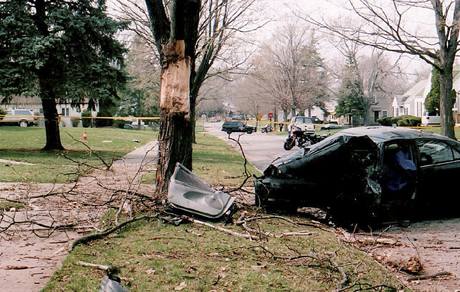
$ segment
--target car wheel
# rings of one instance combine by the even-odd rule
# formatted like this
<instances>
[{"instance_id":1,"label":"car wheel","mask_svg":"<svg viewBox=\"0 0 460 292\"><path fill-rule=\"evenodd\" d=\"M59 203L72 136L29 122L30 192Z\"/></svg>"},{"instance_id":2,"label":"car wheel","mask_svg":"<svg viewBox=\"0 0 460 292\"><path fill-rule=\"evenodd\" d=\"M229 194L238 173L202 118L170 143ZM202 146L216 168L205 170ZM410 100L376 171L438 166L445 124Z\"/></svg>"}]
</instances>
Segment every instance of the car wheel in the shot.
<instances>
[{"instance_id":1,"label":"car wheel","mask_svg":"<svg viewBox=\"0 0 460 292\"><path fill-rule=\"evenodd\" d=\"M19 122L19 126L24 128L27 127L28 127L28 125L27 121L23 120Z\"/></svg>"},{"instance_id":2,"label":"car wheel","mask_svg":"<svg viewBox=\"0 0 460 292\"><path fill-rule=\"evenodd\" d=\"M293 139L288 139L284 144L283 146L285 150L290 150L294 147L295 143L295 140Z\"/></svg>"},{"instance_id":3,"label":"car wheel","mask_svg":"<svg viewBox=\"0 0 460 292\"><path fill-rule=\"evenodd\" d=\"M248 134L252 134L254 132L252 130L248 130L247 133Z\"/></svg>"},{"instance_id":4,"label":"car wheel","mask_svg":"<svg viewBox=\"0 0 460 292\"><path fill-rule=\"evenodd\" d=\"M233 131L226 131L226 132L229 136L232 132Z\"/></svg>"}]
</instances>

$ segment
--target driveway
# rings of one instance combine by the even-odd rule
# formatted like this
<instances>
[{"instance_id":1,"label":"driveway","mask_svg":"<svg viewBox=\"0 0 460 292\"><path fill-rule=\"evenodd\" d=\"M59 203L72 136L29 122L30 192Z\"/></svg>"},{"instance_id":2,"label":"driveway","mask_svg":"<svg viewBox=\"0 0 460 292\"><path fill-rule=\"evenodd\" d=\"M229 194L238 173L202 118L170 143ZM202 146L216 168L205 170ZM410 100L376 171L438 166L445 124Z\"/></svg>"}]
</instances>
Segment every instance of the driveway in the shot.
<instances>
[{"instance_id":1,"label":"driveway","mask_svg":"<svg viewBox=\"0 0 460 292\"><path fill-rule=\"evenodd\" d=\"M368 233L351 234L339 229L338 233L341 239L358 246L377 260L395 271L397 276L410 287L417 291L460 291L460 219L451 219L447 220L434 220L415 223L407 227L390 226L383 231L376 231ZM264 134L258 132L249 135L245 134L239 138L248 160L256 166L259 170L263 170L272 161L278 157L294 151L284 151L283 146L285 136L270 134ZM409 264L415 265L411 259L417 258L423 267L422 275L433 275L442 273L446 275L425 280L407 281L412 275L399 271ZM225 132L220 131L222 123L205 123L205 130L235 146L235 142L229 141ZM232 137L237 138L239 133L233 133Z\"/></svg>"}]
</instances>

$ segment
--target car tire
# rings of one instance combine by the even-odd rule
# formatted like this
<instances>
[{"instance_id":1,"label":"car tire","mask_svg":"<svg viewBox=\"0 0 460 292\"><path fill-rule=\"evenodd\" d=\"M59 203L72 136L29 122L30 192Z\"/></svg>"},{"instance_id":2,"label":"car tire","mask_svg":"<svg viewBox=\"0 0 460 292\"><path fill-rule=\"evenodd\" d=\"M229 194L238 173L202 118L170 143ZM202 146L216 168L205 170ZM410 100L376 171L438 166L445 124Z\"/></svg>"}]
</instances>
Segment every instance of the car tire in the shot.
<instances>
[{"instance_id":1,"label":"car tire","mask_svg":"<svg viewBox=\"0 0 460 292\"><path fill-rule=\"evenodd\" d=\"M229 136L232 132L233 131L226 131L226 132Z\"/></svg>"},{"instance_id":2,"label":"car tire","mask_svg":"<svg viewBox=\"0 0 460 292\"><path fill-rule=\"evenodd\" d=\"M23 120L19 122L19 126L23 128L29 127L28 126L28 122L24 120Z\"/></svg>"},{"instance_id":3,"label":"car tire","mask_svg":"<svg viewBox=\"0 0 460 292\"><path fill-rule=\"evenodd\" d=\"M286 141L285 142L283 146L285 150L290 150L294 147L295 143L295 140L291 139L289 139Z\"/></svg>"},{"instance_id":4,"label":"car tire","mask_svg":"<svg viewBox=\"0 0 460 292\"><path fill-rule=\"evenodd\" d=\"M252 134L254 132L252 130L248 130L247 133L248 134Z\"/></svg>"}]
</instances>

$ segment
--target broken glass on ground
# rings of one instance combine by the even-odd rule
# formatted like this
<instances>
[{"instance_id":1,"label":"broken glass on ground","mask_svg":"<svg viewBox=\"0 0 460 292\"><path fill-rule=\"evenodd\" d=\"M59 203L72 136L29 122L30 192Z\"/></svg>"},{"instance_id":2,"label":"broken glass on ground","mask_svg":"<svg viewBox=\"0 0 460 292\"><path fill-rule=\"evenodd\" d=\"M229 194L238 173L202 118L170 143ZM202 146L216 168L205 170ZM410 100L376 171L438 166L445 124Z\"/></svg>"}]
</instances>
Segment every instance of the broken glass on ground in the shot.
<instances>
[{"instance_id":1,"label":"broken glass on ground","mask_svg":"<svg viewBox=\"0 0 460 292\"><path fill-rule=\"evenodd\" d=\"M206 183L181 164L177 162L175 170L170 180L168 191L168 200L172 207L176 209L197 215L212 219L217 219L228 213L230 211L235 199L226 193L214 190Z\"/></svg>"}]
</instances>

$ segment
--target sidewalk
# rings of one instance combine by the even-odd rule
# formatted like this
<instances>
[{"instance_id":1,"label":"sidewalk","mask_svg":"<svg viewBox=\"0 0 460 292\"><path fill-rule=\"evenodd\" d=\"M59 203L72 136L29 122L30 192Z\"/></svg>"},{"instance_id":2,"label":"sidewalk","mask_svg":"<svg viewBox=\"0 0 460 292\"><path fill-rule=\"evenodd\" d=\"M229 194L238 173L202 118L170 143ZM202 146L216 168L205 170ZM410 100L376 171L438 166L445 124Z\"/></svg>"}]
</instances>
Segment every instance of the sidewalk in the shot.
<instances>
[{"instance_id":1,"label":"sidewalk","mask_svg":"<svg viewBox=\"0 0 460 292\"><path fill-rule=\"evenodd\" d=\"M73 240L88 232L94 231L101 216L108 210L107 206L93 207L84 204L89 202L93 204L104 201L114 193L107 189L133 190L140 191L145 194L153 194L153 185L141 185L140 180L143 174L154 170L157 151L157 142L153 141L127 154L122 159L115 161L109 171L94 171L78 180L77 184L54 184L0 183L0 198L23 199L58 191L71 191L79 195L66 195L70 200L56 196L45 198L30 199L28 208L24 211L16 212L16 219L31 219L43 223L51 223L50 214L60 224L76 224L75 231L57 231L47 238L40 238L31 233L33 227L37 233L43 233L37 226L23 225L8 233L0 233L0 285L2 291L40 291L64 259ZM4 221L0 226L4 226Z\"/></svg>"}]
</instances>

